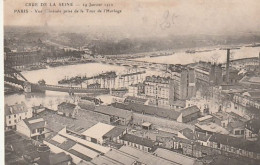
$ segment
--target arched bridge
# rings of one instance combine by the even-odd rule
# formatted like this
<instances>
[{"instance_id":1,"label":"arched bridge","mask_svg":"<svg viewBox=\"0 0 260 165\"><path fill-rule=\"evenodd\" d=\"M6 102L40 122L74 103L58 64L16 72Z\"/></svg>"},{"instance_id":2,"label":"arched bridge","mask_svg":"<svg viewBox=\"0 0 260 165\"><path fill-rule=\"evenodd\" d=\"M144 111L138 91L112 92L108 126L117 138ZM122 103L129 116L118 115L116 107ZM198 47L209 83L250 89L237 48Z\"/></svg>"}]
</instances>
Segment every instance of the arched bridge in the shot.
<instances>
[{"instance_id":1,"label":"arched bridge","mask_svg":"<svg viewBox=\"0 0 260 165\"><path fill-rule=\"evenodd\" d=\"M5 82L9 82L23 86L24 90L27 92L38 92L51 91L64 92L72 94L77 93L88 93L101 94L105 94L109 93L110 90L107 88L93 88L93 89L77 87L70 87L54 85L48 85L44 83L32 83L27 80L20 72L13 68L11 68L7 66L5 66L4 71L5 75L4 80Z\"/></svg>"}]
</instances>

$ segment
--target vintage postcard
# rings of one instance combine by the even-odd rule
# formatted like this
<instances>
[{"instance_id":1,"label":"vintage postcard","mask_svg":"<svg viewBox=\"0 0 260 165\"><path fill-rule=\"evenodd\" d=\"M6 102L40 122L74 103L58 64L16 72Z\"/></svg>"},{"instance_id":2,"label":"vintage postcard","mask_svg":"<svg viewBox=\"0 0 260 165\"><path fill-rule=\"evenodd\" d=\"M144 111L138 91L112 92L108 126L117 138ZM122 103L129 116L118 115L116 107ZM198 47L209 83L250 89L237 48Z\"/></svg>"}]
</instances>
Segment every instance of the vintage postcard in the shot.
<instances>
[{"instance_id":1,"label":"vintage postcard","mask_svg":"<svg viewBox=\"0 0 260 165\"><path fill-rule=\"evenodd\" d=\"M86 0L3 0L4 12L3 38L4 84L4 161L6 165L256 165L260 163L260 12L260 0Z\"/></svg>"}]
</instances>

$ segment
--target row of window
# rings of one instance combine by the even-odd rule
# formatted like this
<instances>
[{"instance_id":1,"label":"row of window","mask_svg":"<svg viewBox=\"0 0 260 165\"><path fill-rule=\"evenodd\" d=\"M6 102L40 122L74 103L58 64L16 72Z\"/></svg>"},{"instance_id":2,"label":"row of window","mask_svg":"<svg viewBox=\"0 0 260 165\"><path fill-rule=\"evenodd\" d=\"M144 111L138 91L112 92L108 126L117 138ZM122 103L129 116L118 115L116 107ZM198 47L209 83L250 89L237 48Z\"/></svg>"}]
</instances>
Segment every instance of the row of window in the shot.
<instances>
[{"instance_id":1,"label":"row of window","mask_svg":"<svg viewBox=\"0 0 260 165\"><path fill-rule=\"evenodd\" d=\"M13 115L9 115L8 118L11 119L11 116ZM14 117L15 118L18 116L15 114ZM26 117L27 113L27 111L25 114ZM21 116L20 117L21 119Z\"/></svg>"},{"instance_id":2,"label":"row of window","mask_svg":"<svg viewBox=\"0 0 260 165\"><path fill-rule=\"evenodd\" d=\"M21 119L22 121L21 115L20 117L17 121L17 119L14 120L14 123L16 123L20 121ZM12 123L10 119L9 124L11 124Z\"/></svg>"},{"instance_id":3,"label":"row of window","mask_svg":"<svg viewBox=\"0 0 260 165\"><path fill-rule=\"evenodd\" d=\"M33 134L38 132L41 133L44 131L44 128L40 128L36 129L33 129L32 132Z\"/></svg>"}]
</instances>

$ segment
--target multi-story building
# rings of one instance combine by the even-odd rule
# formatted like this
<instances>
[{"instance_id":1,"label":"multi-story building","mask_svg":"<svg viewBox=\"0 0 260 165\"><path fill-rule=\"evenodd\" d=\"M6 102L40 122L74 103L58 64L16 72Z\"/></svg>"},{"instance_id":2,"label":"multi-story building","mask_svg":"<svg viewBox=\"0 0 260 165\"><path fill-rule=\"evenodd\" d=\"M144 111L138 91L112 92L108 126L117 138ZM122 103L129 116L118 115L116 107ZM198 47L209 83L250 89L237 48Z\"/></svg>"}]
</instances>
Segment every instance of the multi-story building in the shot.
<instances>
[{"instance_id":1,"label":"multi-story building","mask_svg":"<svg viewBox=\"0 0 260 165\"><path fill-rule=\"evenodd\" d=\"M128 92L130 96L135 96L135 97L140 95L143 94L144 94L144 84L142 83L137 83L139 84L135 84L129 85Z\"/></svg>"},{"instance_id":2,"label":"multi-story building","mask_svg":"<svg viewBox=\"0 0 260 165\"><path fill-rule=\"evenodd\" d=\"M31 109L26 106L24 102L19 103L21 104L7 105L6 103L5 108L5 129L7 130L12 129L16 129L16 126L18 122L22 120L27 118L31 118L33 114Z\"/></svg>"},{"instance_id":3,"label":"multi-story building","mask_svg":"<svg viewBox=\"0 0 260 165\"><path fill-rule=\"evenodd\" d=\"M173 82L169 77L167 78L162 77L158 76L157 77L155 76L149 77L151 76L147 76L145 82L144 80L145 88L145 94L148 99L149 97L150 103L150 104L155 105L161 107L170 107L171 102L174 101L174 86Z\"/></svg>"},{"instance_id":4,"label":"multi-story building","mask_svg":"<svg viewBox=\"0 0 260 165\"><path fill-rule=\"evenodd\" d=\"M17 123L17 132L18 132L26 136L35 140L39 140L40 139L45 138L45 134L49 133L47 132L49 131L45 128L47 123L46 122L43 118L29 118L31 119L27 119L21 120L21 121Z\"/></svg>"},{"instance_id":5,"label":"multi-story building","mask_svg":"<svg viewBox=\"0 0 260 165\"><path fill-rule=\"evenodd\" d=\"M195 71L196 83L196 88L199 92L200 91L202 97L207 98L211 97L212 89L211 87L214 85L220 85L222 82L223 81L222 76L222 70L221 65L212 64L208 62L200 62L194 67Z\"/></svg>"},{"instance_id":6,"label":"multi-story building","mask_svg":"<svg viewBox=\"0 0 260 165\"><path fill-rule=\"evenodd\" d=\"M238 93L246 91L247 89L242 86L238 85L221 85L219 86L214 86L212 89L212 93L211 102L213 103L211 107L212 109L212 111L220 111L218 110L226 111L235 110L232 106L233 95L236 93Z\"/></svg>"},{"instance_id":7,"label":"multi-story building","mask_svg":"<svg viewBox=\"0 0 260 165\"><path fill-rule=\"evenodd\" d=\"M258 57L254 57L252 58L248 58L238 59L230 61L230 65L234 68L238 69L239 70L245 68L247 66L258 66L259 64L259 59Z\"/></svg>"},{"instance_id":8,"label":"multi-story building","mask_svg":"<svg viewBox=\"0 0 260 165\"><path fill-rule=\"evenodd\" d=\"M155 145L155 142L149 139L144 138L140 137L130 134L126 134L122 136L120 140L120 143L124 144L124 145L133 147L138 149L141 150L148 152L152 152L151 151Z\"/></svg>"},{"instance_id":9,"label":"multi-story building","mask_svg":"<svg viewBox=\"0 0 260 165\"><path fill-rule=\"evenodd\" d=\"M260 146L259 148L260 143L256 141L256 142L249 141L244 139L234 137L222 134L214 133L210 138L208 142L208 147L212 147L210 148L221 150L222 152L226 152L227 156L229 154L237 155L250 158L259 160L260 158Z\"/></svg>"},{"instance_id":10,"label":"multi-story building","mask_svg":"<svg viewBox=\"0 0 260 165\"><path fill-rule=\"evenodd\" d=\"M188 68L187 66L179 65L170 65L169 70L170 68L171 78L173 80L174 88L174 96L175 100L183 100L191 98L191 97L195 96L196 92L195 81L195 73L193 68Z\"/></svg>"},{"instance_id":11,"label":"multi-story building","mask_svg":"<svg viewBox=\"0 0 260 165\"><path fill-rule=\"evenodd\" d=\"M260 110L260 91L258 90L256 91L251 91L236 93L234 94L232 103L234 107L235 110L240 111L250 111L250 108L257 110Z\"/></svg>"},{"instance_id":12,"label":"multi-story building","mask_svg":"<svg viewBox=\"0 0 260 165\"><path fill-rule=\"evenodd\" d=\"M116 82L116 86L119 88L123 87L127 87L133 84L135 84L142 83L144 80L145 71L141 70L127 70L126 73L118 75Z\"/></svg>"},{"instance_id":13,"label":"multi-story building","mask_svg":"<svg viewBox=\"0 0 260 165\"><path fill-rule=\"evenodd\" d=\"M10 52L6 54L5 59L5 64L9 64L11 66L17 67L21 67L27 65L33 64L37 64L41 62L42 59L43 61L43 56L40 51L29 51L27 52Z\"/></svg>"}]
</instances>

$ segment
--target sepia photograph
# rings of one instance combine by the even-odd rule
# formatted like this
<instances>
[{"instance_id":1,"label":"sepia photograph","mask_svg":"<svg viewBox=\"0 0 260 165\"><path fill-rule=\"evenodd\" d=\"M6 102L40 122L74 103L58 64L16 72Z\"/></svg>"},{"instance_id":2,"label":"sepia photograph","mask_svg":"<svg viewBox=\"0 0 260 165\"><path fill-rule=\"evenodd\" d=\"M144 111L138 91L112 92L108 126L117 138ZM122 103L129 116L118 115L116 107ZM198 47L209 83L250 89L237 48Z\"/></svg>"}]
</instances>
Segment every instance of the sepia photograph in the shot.
<instances>
[{"instance_id":1,"label":"sepia photograph","mask_svg":"<svg viewBox=\"0 0 260 165\"><path fill-rule=\"evenodd\" d=\"M4 99L2 103L4 132L3 147L5 165L260 165L260 0L254 0L53 0L3 0L3 61Z\"/></svg>"}]
</instances>

